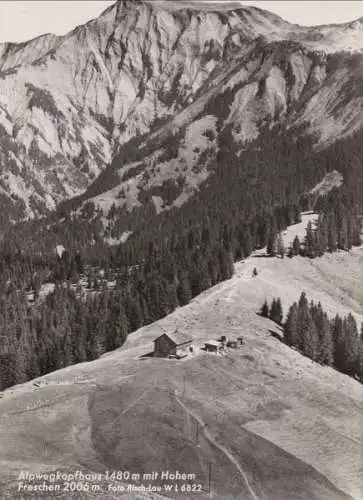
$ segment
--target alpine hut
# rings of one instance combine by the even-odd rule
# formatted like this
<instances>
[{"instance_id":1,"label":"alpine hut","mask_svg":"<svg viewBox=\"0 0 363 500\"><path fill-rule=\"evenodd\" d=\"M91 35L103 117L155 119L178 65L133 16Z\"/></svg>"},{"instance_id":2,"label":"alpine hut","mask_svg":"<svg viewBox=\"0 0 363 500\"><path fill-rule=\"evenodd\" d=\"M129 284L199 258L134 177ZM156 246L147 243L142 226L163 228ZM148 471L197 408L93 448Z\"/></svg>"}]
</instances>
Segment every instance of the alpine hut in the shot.
<instances>
[{"instance_id":1,"label":"alpine hut","mask_svg":"<svg viewBox=\"0 0 363 500\"><path fill-rule=\"evenodd\" d=\"M158 337L154 341L154 357L172 357L181 358L187 356L188 351L192 344L192 339L186 334L177 330L172 333L165 333Z\"/></svg>"}]
</instances>

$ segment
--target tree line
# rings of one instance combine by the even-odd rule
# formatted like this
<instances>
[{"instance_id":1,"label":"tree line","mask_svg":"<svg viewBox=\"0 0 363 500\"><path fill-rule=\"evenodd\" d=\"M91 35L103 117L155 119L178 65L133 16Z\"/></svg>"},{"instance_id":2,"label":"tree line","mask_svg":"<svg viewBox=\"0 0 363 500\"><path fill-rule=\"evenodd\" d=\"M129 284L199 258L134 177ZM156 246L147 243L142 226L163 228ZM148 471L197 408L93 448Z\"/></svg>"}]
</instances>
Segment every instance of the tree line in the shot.
<instances>
[{"instance_id":1,"label":"tree line","mask_svg":"<svg viewBox=\"0 0 363 500\"><path fill-rule=\"evenodd\" d=\"M295 256L299 255L311 258L319 257L328 252L332 253L338 250L350 251L354 246L360 246L362 243L361 235L362 229L362 217L357 206L351 206L347 197L347 193L343 190L335 188L327 195L319 197L314 208L318 213L318 218L314 228L312 221L310 220L307 225L303 241L296 235L291 245L286 250L281 233L276 228L272 226L267 243L267 254L271 256L279 256L282 258L286 255L291 258Z\"/></svg>"},{"instance_id":2,"label":"tree line","mask_svg":"<svg viewBox=\"0 0 363 500\"><path fill-rule=\"evenodd\" d=\"M289 309L285 321L283 321L283 312L280 298L274 299L269 307L266 300L260 310L261 316L267 317L283 327L284 341L288 346L296 348L303 354L318 363L330 366L352 377L358 377L363 383L363 322L359 332L357 322L351 313L343 317L337 314L333 319L329 318L327 313L323 310L321 303L317 304L307 299L305 292L302 292L298 301L293 303Z\"/></svg>"}]
</instances>

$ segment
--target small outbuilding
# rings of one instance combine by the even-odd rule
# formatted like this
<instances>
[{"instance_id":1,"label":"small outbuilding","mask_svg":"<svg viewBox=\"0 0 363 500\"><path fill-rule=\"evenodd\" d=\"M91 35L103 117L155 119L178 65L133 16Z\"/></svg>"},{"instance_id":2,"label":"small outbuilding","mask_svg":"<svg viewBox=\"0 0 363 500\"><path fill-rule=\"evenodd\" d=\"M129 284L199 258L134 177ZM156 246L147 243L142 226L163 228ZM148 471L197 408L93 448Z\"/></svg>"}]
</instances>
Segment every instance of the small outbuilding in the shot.
<instances>
[{"instance_id":1,"label":"small outbuilding","mask_svg":"<svg viewBox=\"0 0 363 500\"><path fill-rule=\"evenodd\" d=\"M206 342L205 341L204 347L207 352L219 352L219 351L221 348L221 343L218 341L210 340Z\"/></svg>"},{"instance_id":2,"label":"small outbuilding","mask_svg":"<svg viewBox=\"0 0 363 500\"><path fill-rule=\"evenodd\" d=\"M154 340L154 357L172 357L181 358L187 356L188 352L189 352L192 345L192 339L186 334L177 330L172 333L165 333L160 336Z\"/></svg>"}]
</instances>

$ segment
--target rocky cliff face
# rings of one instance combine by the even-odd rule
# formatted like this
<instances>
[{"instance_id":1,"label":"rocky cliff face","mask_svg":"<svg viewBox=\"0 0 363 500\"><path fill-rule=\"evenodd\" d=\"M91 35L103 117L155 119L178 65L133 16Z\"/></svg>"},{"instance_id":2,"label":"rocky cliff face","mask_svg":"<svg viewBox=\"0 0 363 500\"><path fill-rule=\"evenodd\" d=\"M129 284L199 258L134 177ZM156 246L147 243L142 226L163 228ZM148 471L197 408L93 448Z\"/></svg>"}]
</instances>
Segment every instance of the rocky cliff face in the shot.
<instances>
[{"instance_id":1,"label":"rocky cliff face","mask_svg":"<svg viewBox=\"0 0 363 500\"><path fill-rule=\"evenodd\" d=\"M173 202L181 204L210 173L210 163L218 151L221 135L227 128L238 149L258 136L262 127L284 122L289 127L308 123L307 133L315 133L321 146L361 128L363 120L363 25L361 19L345 25L305 28L289 24L271 13L237 4L211 4L198 2L146 1L118 1L98 18L62 37L47 34L25 44L0 44L0 200L13 219L38 215L63 200L81 194L95 181L95 200L106 209L111 201L132 206L142 203L138 192L154 189L154 202L162 208L164 201L157 196L157 188L166 182L183 185ZM128 141L141 137L149 145L141 163L134 153L119 160ZM111 163L118 176L106 185L112 190L104 195L97 178Z\"/></svg>"}]
</instances>

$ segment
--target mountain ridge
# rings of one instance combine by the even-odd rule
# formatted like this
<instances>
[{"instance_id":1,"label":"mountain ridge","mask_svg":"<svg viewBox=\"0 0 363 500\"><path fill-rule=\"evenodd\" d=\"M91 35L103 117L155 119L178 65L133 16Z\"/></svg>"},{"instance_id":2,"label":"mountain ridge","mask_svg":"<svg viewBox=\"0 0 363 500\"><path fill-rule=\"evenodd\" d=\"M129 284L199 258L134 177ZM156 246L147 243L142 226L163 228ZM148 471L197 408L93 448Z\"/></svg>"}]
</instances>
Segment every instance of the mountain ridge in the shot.
<instances>
[{"instance_id":1,"label":"mountain ridge","mask_svg":"<svg viewBox=\"0 0 363 500\"><path fill-rule=\"evenodd\" d=\"M363 120L361 86L363 59L359 43L354 54L340 52L359 36L361 25L355 22L337 27L301 28L298 32L276 15L251 7L211 6L204 10L197 4L191 9L172 2L140 2L126 6L122 1L110 6L97 18L61 37L45 35L23 44L3 44L0 48L0 166L0 195L13 220L44 214L62 201L82 194L115 159L118 153L131 139L144 135L154 139L161 122L175 121L177 131L186 122L182 116L204 114L202 101L207 106L219 81L226 78L227 64L234 64L255 44L254 58L223 84L222 93L231 90L227 106L246 110L224 118L220 131L232 126L234 142L241 143L240 149L260 134L260 124L274 124L286 119L291 126L310 121L308 133L321 135L322 146L360 128ZM295 100L301 111L297 119L288 110L288 101ZM220 122L225 110L215 109L210 115ZM339 105L340 94L347 95L347 102ZM201 110L192 109L196 101ZM323 52L328 47L332 53ZM289 61L286 50L291 52Z\"/></svg>"}]
</instances>

